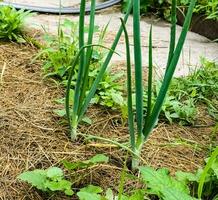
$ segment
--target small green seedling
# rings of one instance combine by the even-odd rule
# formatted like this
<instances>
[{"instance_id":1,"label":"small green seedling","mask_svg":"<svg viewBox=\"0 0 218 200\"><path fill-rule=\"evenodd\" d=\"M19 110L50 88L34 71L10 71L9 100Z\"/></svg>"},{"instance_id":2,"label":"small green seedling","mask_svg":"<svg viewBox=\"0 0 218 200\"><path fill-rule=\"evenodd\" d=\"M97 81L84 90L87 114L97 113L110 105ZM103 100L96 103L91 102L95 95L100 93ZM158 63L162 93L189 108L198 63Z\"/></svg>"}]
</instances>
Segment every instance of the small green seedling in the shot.
<instances>
[{"instance_id":1,"label":"small green seedling","mask_svg":"<svg viewBox=\"0 0 218 200\"><path fill-rule=\"evenodd\" d=\"M51 167L45 170L38 169L31 171L24 172L18 176L18 178L19 180L27 182L38 189L43 191L46 192L53 191L51 192L58 191L63 191L66 195L70 196L74 193L72 189L71 190L72 183L65 179L64 180L64 175L62 170L60 168L56 167Z\"/></svg>"}]
</instances>

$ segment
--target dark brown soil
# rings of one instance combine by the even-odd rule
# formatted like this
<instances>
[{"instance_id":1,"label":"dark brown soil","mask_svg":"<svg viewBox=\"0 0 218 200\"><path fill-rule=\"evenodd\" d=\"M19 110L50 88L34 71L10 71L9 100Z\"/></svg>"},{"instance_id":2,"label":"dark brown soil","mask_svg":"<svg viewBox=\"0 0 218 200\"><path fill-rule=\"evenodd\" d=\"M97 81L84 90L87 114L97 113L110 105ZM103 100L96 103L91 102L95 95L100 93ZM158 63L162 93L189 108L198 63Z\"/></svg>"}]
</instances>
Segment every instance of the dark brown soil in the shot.
<instances>
[{"instance_id":1,"label":"dark brown soil","mask_svg":"<svg viewBox=\"0 0 218 200\"><path fill-rule=\"evenodd\" d=\"M101 141L93 141L85 142L81 139L75 142L71 142L68 138L68 129L63 120L57 117L53 112L54 109L60 108L60 105L56 104L54 100L63 96L63 89L54 83L47 80L43 80L41 73L41 67L42 63L38 62L31 64L31 60L37 52L37 50L29 46L20 45L11 43L0 43L0 73L4 71L0 85L0 165L0 199L7 200L17 200L67 199L61 194L54 195L44 194L31 188L29 185L20 182L16 179L17 175L26 170L46 168L50 166L59 166L63 168L61 161L64 159L71 161L82 160L89 158L97 153L104 153L110 157L110 163L70 174L66 172L67 178L71 178L74 183L74 189L90 183L98 185L104 188L110 187L116 191L123 162L127 156L127 152L113 145L104 143ZM208 147L211 137L211 127L200 128L182 127L178 125L168 125L164 123L160 123L144 147L142 155L145 164L153 166L157 168L162 167L168 167L173 174L176 170L190 171L194 171L202 165L204 159L208 152ZM93 125L80 125L80 132L101 136L107 138L114 139L120 142L128 142L128 134L126 125L122 123L118 112L112 112L103 108L95 107L91 107L88 112L93 121ZM133 185L130 181L126 183L127 188Z\"/></svg>"},{"instance_id":2,"label":"dark brown soil","mask_svg":"<svg viewBox=\"0 0 218 200\"><path fill-rule=\"evenodd\" d=\"M207 19L205 15L194 14L192 18L192 20L190 28L191 31L197 33L206 37L212 40L217 40L218 38L218 20L211 19ZM184 14L180 13L182 12L178 10L178 16L177 14L178 19L178 23L179 25L183 25L184 21Z\"/></svg>"}]
</instances>

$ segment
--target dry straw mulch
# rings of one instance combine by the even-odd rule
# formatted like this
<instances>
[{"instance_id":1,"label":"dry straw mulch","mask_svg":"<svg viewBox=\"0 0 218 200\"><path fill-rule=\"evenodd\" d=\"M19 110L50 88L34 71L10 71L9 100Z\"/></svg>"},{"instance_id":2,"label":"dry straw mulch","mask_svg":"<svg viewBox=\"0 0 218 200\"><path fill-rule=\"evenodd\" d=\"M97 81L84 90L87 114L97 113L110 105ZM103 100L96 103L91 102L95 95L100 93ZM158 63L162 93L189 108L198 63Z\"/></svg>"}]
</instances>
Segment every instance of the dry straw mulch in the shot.
<instances>
[{"instance_id":1,"label":"dry straw mulch","mask_svg":"<svg viewBox=\"0 0 218 200\"><path fill-rule=\"evenodd\" d=\"M29 199L33 200L50 199L65 199L62 194L52 195L42 193L32 188L28 185L20 182L16 179L17 175L26 170L46 168L50 166L62 166L61 161L65 159L73 161L86 159L97 153L106 153L110 158L110 163L68 175L74 183L75 188L89 183L101 185L104 188L110 187L116 189L119 181L119 177L122 167L122 163L126 157L126 152L112 145L108 145L98 141L86 142L82 140L71 142L67 136L68 130L63 120L58 118L52 111L60 107L54 100L63 97L63 89L54 83L47 80L43 80L41 72L41 67L42 63L38 62L31 64L31 60L38 51L32 47L10 43L0 43L0 72L4 71L0 85L0 195L0 199L9 200L14 200ZM177 170L193 171L203 164L203 160L207 153L207 146L210 142L211 128L186 128L175 125L167 125L161 122L143 149L143 157L145 164L151 165L157 167L168 167L173 174ZM119 141L128 142L127 126L122 125L119 114L111 112L103 108L93 107L89 109L88 114L93 120L93 124L89 126L85 125L81 125L80 130L84 133L96 134L108 138L114 138Z\"/></svg>"}]
</instances>

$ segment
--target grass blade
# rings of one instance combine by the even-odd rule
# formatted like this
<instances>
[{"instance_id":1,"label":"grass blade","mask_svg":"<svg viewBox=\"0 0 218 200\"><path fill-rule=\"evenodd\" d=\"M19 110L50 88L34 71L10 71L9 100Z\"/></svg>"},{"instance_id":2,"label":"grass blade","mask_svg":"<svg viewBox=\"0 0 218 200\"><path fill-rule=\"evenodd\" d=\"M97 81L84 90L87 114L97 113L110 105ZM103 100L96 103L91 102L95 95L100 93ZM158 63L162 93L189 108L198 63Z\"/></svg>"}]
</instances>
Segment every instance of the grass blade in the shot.
<instances>
[{"instance_id":1,"label":"grass blade","mask_svg":"<svg viewBox=\"0 0 218 200\"><path fill-rule=\"evenodd\" d=\"M201 199L203 188L205 180L207 176L207 174L215 160L217 159L218 153L218 147L216 147L216 148L209 159L201 175L199 180L198 193L198 198Z\"/></svg>"},{"instance_id":2,"label":"grass blade","mask_svg":"<svg viewBox=\"0 0 218 200\"><path fill-rule=\"evenodd\" d=\"M160 112L168 89L172 78L179 59L185 40L191 21L192 15L196 0L191 0L191 1L185 20L182 31L180 35L179 40L177 44L176 48L171 61L168 68L158 95L156 102L152 111L152 113L148 121L148 126L144 129L143 133L144 132L145 139L147 139L156 123Z\"/></svg>"},{"instance_id":3,"label":"grass blade","mask_svg":"<svg viewBox=\"0 0 218 200\"><path fill-rule=\"evenodd\" d=\"M125 24L122 18L120 18L123 27L125 38L126 47L126 51L127 69L127 89L128 113L128 124L130 136L131 147L134 152L135 150L135 141L134 124L134 120L132 106L132 80L131 67L130 50L129 39L128 34L126 29Z\"/></svg>"},{"instance_id":4,"label":"grass blade","mask_svg":"<svg viewBox=\"0 0 218 200\"><path fill-rule=\"evenodd\" d=\"M103 43L103 39L104 39L109 25L110 23L111 18L106 25L106 26L103 27L100 34L99 39L99 43L102 44Z\"/></svg>"},{"instance_id":5,"label":"grass blade","mask_svg":"<svg viewBox=\"0 0 218 200\"><path fill-rule=\"evenodd\" d=\"M141 44L140 25L140 0L134 0L133 3L133 23L134 45L134 49L135 69L135 80L136 100L136 117L138 134L142 134L143 118L143 95L142 76L142 67L141 48Z\"/></svg>"},{"instance_id":6,"label":"grass blade","mask_svg":"<svg viewBox=\"0 0 218 200\"><path fill-rule=\"evenodd\" d=\"M127 169L126 164L126 160L123 168L121 172L120 180L119 183L120 181L118 188L118 200L122 200L124 198L122 197L124 192L124 188L126 176L126 171Z\"/></svg>"},{"instance_id":7,"label":"grass blade","mask_svg":"<svg viewBox=\"0 0 218 200\"><path fill-rule=\"evenodd\" d=\"M84 101L84 103L81 109L80 116L79 114L78 121L80 121L81 120L88 107L89 104L97 89L98 85L102 78L112 57L114 51L118 43L123 30L121 25L119 29L111 47L111 51L108 53L106 58L100 69L98 74L92 86L91 87L89 92ZM127 13L125 15L124 20L125 24L132 10L132 1L130 1L130 2Z\"/></svg>"}]
</instances>

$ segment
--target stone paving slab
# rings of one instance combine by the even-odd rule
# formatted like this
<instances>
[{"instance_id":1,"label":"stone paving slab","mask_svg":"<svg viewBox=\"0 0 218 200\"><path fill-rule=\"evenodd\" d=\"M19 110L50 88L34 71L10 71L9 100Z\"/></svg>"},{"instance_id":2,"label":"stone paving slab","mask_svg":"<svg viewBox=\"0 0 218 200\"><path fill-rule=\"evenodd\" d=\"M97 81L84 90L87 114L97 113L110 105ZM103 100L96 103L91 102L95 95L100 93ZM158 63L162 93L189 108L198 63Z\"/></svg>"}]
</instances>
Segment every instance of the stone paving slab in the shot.
<instances>
[{"instance_id":1,"label":"stone paving slab","mask_svg":"<svg viewBox=\"0 0 218 200\"><path fill-rule=\"evenodd\" d=\"M157 68L157 70L161 75L165 67L167 58L170 35L170 24L163 20L153 18L153 19L146 17L141 17L141 29L143 56L143 62L144 66L147 66L148 60L148 36L150 24L153 24L153 41L154 63ZM195 33L189 31L184 47L176 72L176 76L186 75L191 69L195 69L199 65L201 56L205 57L212 60L218 61L218 43L212 42L206 38ZM96 19L96 24L102 27L106 25L110 20L109 28L108 29L106 42L109 47L120 25L120 20L119 18L123 16L120 12L120 6L114 6L114 7L104 10L97 12ZM30 28L42 29L42 25L48 31L54 34L58 33L57 32L58 22L59 17L57 15L45 14L37 14L31 18L28 22ZM112 63L125 62L125 49L124 38L122 37L117 49L121 56L114 55L112 59ZM66 19L70 19L78 23L78 15L61 15L62 20ZM130 36L130 41L132 38L132 16L130 16L127 24L127 28ZM177 26L177 37L181 30L181 26ZM53 2L53 4L55 0L47 0L46 5ZM18 2L27 1L27 0L15 0ZM86 16L86 21L88 24L88 16ZM35 0L28 0L30 2Z\"/></svg>"}]
</instances>

